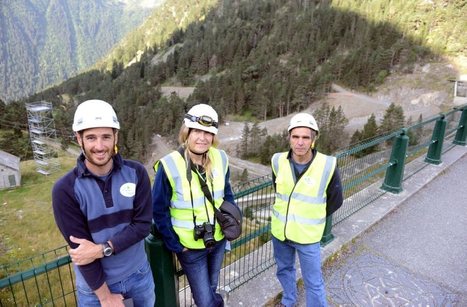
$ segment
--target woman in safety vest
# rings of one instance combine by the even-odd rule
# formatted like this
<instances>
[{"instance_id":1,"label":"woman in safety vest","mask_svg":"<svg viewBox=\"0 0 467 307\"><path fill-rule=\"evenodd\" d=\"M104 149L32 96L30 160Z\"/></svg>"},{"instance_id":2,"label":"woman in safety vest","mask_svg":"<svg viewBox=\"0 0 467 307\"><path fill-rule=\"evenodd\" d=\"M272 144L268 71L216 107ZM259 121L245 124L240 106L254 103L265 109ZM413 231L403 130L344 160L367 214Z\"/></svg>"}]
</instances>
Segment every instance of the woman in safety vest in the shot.
<instances>
[{"instance_id":1,"label":"woman in safety vest","mask_svg":"<svg viewBox=\"0 0 467 307\"><path fill-rule=\"evenodd\" d=\"M175 253L188 279L195 303L199 307L224 306L223 298L216 291L226 243L220 227L215 218L213 205L219 208L224 200L234 203L234 199L230 183L230 174L227 155L224 151L215 148L218 142L217 136L218 128L218 114L211 106L204 104L199 104L192 107L186 115L179 133L180 148L165 156L153 166L156 172L153 190L153 218L158 231L162 234L164 242L168 249Z\"/></svg>"}]
</instances>

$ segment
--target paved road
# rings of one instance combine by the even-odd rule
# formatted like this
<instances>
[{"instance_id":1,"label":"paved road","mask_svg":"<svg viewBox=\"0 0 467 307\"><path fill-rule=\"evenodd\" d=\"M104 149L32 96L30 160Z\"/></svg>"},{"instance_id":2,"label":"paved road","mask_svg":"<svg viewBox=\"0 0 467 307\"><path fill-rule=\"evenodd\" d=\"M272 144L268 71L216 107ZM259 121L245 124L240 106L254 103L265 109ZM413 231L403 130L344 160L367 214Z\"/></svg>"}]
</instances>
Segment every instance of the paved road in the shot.
<instances>
[{"instance_id":1,"label":"paved road","mask_svg":"<svg viewBox=\"0 0 467 307\"><path fill-rule=\"evenodd\" d=\"M325 278L330 306L467 306L467 154L460 159L385 217L353 242L345 254L323 270ZM301 297L300 306L305 306L303 297Z\"/></svg>"}]
</instances>

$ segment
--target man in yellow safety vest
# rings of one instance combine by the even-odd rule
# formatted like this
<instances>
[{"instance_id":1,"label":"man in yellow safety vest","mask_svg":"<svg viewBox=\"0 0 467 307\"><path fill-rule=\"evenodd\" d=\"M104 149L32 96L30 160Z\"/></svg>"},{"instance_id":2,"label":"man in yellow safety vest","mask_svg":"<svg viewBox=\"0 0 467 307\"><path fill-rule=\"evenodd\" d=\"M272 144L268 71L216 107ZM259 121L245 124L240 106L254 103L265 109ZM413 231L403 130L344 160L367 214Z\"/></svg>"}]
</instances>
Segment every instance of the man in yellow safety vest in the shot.
<instances>
[{"instance_id":1,"label":"man in yellow safety vest","mask_svg":"<svg viewBox=\"0 0 467 307\"><path fill-rule=\"evenodd\" d=\"M283 287L283 294L281 302L282 306L292 306L296 303L297 295L295 263L295 254L298 254L305 287L307 306L327 306L324 283L321 271L320 242L325 226L326 218L338 209L343 203L343 191L335 157L325 155L317 151L314 147L319 131L317 123L313 116L307 113L299 113L292 117L288 128L290 151L274 154L271 161L273 174L273 181L276 193L271 222L271 228L275 259L277 266L277 277Z\"/></svg>"}]
</instances>

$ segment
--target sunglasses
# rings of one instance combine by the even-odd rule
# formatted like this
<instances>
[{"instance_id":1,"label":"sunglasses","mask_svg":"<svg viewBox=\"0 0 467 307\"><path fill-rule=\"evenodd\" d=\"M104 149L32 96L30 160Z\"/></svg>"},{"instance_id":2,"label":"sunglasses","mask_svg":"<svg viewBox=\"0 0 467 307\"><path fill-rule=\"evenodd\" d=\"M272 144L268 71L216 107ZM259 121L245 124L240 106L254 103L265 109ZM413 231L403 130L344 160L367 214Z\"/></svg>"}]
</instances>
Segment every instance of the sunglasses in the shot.
<instances>
[{"instance_id":1,"label":"sunglasses","mask_svg":"<svg viewBox=\"0 0 467 307\"><path fill-rule=\"evenodd\" d=\"M205 115L198 117L193 115L187 114L186 113L185 117L193 122L196 122L203 126L207 127L211 127L212 126L216 128L218 128L218 123L215 121L210 117Z\"/></svg>"}]
</instances>

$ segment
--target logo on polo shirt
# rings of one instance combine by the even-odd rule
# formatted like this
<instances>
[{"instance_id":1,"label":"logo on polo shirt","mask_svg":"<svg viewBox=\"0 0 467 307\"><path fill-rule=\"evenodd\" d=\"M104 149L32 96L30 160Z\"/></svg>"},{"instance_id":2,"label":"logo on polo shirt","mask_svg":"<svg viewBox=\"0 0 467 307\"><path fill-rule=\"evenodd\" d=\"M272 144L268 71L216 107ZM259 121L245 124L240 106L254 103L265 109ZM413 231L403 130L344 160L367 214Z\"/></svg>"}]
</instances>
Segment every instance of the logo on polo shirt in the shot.
<instances>
[{"instance_id":1,"label":"logo on polo shirt","mask_svg":"<svg viewBox=\"0 0 467 307\"><path fill-rule=\"evenodd\" d=\"M135 195L136 187L135 183L125 183L120 187L120 191L121 195L125 196L126 197L132 197Z\"/></svg>"}]
</instances>

